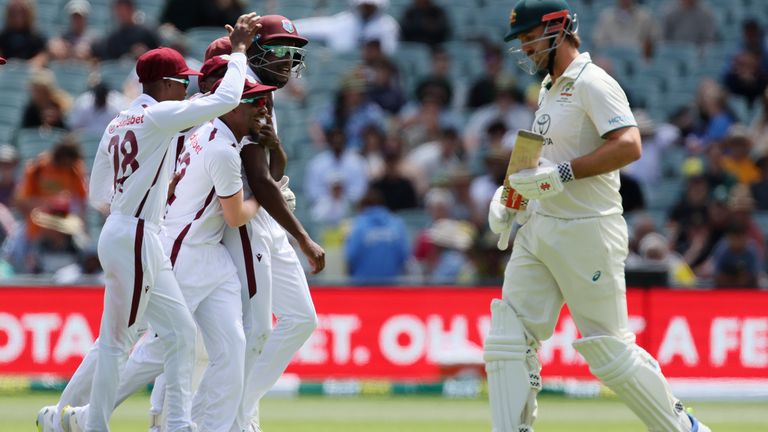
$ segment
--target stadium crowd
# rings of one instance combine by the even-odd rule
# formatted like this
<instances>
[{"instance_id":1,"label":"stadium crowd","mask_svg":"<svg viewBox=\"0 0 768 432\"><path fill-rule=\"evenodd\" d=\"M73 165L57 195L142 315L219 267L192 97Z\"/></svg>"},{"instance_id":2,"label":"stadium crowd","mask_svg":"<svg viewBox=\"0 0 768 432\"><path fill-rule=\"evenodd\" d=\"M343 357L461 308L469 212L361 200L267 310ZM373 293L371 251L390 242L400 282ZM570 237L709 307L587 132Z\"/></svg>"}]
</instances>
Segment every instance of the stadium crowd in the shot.
<instances>
[{"instance_id":1,"label":"stadium crowd","mask_svg":"<svg viewBox=\"0 0 768 432\"><path fill-rule=\"evenodd\" d=\"M511 3L491 0L218 0L168 0L164 2L129 0L3 0L0 55L9 60L0 72L0 239L3 243L0 279L30 274L53 275L56 282L72 282L100 272L93 242L103 221L86 204L88 170L104 127L140 90L132 67L139 54L163 44L179 49L193 66L199 66L203 49L245 10L281 14L294 19L299 33L310 39L307 72L277 96L276 113L279 134L290 159L288 174L298 198L297 213L328 252L326 271L314 282L468 284L499 282L509 253L496 250L496 237L487 228L487 205L504 176L516 130L545 127L535 119L540 77L525 76L512 62L501 42ZM590 19L579 27L585 50L625 87L643 138L643 157L622 172L622 195L631 233L628 269L663 268L674 286L768 287L765 231L768 227L768 64L768 6L757 0L720 1L690 0L572 0L571 5Z\"/></svg>"}]
</instances>

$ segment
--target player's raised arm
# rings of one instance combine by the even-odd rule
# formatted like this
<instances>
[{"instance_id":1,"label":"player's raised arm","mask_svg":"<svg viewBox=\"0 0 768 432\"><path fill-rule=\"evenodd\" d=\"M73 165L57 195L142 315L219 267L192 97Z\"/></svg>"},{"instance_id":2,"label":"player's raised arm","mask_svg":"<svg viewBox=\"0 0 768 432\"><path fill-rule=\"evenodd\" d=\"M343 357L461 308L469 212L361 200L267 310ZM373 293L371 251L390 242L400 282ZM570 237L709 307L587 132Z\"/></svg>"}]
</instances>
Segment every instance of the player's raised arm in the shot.
<instances>
[{"instance_id":1,"label":"player's raised arm","mask_svg":"<svg viewBox=\"0 0 768 432\"><path fill-rule=\"evenodd\" d=\"M218 117L234 109L239 103L242 94L246 71L246 59L245 52L250 45L256 32L260 28L259 17L254 12L240 17L231 32L229 37L232 45L232 52L226 73L219 87L215 93L189 101L166 101L147 108L147 117L157 125L166 129L181 130L198 125L213 118Z\"/></svg>"}]
</instances>

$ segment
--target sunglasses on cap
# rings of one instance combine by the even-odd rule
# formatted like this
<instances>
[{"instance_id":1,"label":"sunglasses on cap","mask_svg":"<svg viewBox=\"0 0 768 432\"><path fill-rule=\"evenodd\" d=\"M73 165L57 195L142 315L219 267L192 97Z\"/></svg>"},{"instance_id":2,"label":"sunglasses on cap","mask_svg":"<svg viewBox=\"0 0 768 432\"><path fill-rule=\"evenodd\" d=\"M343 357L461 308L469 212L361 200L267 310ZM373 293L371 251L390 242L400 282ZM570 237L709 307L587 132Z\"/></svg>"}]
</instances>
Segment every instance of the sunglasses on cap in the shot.
<instances>
[{"instance_id":1,"label":"sunglasses on cap","mask_svg":"<svg viewBox=\"0 0 768 432\"><path fill-rule=\"evenodd\" d=\"M258 107L262 107L266 106L267 102L267 97L265 96L253 96L255 97L245 98L241 99L240 102L242 104L252 104Z\"/></svg>"},{"instance_id":2,"label":"sunglasses on cap","mask_svg":"<svg viewBox=\"0 0 768 432\"><path fill-rule=\"evenodd\" d=\"M176 82L180 83L184 86L185 90L189 85L190 84L190 80L186 78L165 77L164 77L162 79Z\"/></svg>"}]
</instances>

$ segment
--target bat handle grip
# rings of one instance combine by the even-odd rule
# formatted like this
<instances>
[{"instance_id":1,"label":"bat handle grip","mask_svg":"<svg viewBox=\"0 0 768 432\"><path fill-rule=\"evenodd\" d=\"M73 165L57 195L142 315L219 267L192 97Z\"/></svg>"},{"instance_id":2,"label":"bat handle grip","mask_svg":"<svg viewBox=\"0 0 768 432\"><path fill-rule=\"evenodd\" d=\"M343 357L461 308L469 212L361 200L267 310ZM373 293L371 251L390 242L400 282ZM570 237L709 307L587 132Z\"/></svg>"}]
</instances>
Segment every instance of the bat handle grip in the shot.
<instances>
[{"instance_id":1,"label":"bat handle grip","mask_svg":"<svg viewBox=\"0 0 768 432\"><path fill-rule=\"evenodd\" d=\"M500 237L497 244L497 248L502 251L506 250L508 247L510 237L512 229L511 223L510 226L503 231L500 235Z\"/></svg>"}]
</instances>

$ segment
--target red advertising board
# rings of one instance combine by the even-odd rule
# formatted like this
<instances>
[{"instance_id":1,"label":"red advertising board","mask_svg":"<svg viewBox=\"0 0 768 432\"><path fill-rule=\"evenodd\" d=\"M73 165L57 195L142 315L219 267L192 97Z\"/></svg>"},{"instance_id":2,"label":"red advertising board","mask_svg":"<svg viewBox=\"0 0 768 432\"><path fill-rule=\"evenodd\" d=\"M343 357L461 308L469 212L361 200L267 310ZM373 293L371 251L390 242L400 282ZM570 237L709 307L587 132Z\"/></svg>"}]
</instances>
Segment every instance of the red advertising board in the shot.
<instances>
[{"instance_id":1,"label":"red advertising board","mask_svg":"<svg viewBox=\"0 0 768 432\"><path fill-rule=\"evenodd\" d=\"M434 380L440 378L444 365L479 363L482 357L482 339L489 325L488 302L501 294L495 288L313 288L312 293L319 316L319 327L295 358L288 370L305 379L344 378L369 378ZM668 377L693 378L768 378L768 291L678 291L657 289L648 291L632 290L628 293L630 322L640 344L658 359ZM0 288L0 375L19 374L50 374L69 377L97 334L103 291L95 288L26 288ZM545 377L589 377L588 368L570 344L579 334L565 309L551 338L540 349Z\"/></svg>"}]
</instances>

